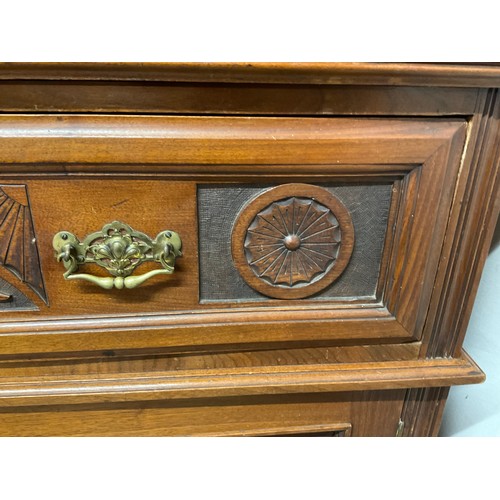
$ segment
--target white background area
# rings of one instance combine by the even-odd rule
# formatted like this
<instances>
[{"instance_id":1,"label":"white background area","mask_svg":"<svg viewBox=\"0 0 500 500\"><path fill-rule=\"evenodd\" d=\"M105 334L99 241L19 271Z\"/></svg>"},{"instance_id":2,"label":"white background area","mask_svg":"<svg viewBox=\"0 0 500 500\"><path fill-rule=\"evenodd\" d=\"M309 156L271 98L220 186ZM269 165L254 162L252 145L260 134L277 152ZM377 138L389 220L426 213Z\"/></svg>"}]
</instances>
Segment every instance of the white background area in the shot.
<instances>
[{"instance_id":1,"label":"white background area","mask_svg":"<svg viewBox=\"0 0 500 500\"><path fill-rule=\"evenodd\" d=\"M486 261L464 343L464 348L471 356L486 374L487 379L483 384L452 387L445 408L440 436L468 436L487 437L500 436L500 219L498 220L489 255Z\"/></svg>"}]
</instances>

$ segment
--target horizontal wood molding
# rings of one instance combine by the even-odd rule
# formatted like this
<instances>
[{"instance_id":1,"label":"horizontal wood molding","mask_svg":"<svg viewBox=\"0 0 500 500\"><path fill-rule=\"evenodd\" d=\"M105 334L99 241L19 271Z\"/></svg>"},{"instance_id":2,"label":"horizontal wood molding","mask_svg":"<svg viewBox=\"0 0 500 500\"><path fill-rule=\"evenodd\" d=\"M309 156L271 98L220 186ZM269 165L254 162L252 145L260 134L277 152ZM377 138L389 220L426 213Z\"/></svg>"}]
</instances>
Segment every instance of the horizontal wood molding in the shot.
<instances>
[{"instance_id":1,"label":"horizontal wood molding","mask_svg":"<svg viewBox=\"0 0 500 500\"><path fill-rule=\"evenodd\" d=\"M473 64L385 63L275 63L239 62L237 63L1 63L0 68L0 79L19 80L29 79L42 80L81 80L100 81L107 80L130 81L162 81L273 83L353 84L388 85L402 86L406 85L423 86L496 87L500 85L500 66L496 64Z\"/></svg>"},{"instance_id":2,"label":"horizontal wood molding","mask_svg":"<svg viewBox=\"0 0 500 500\"><path fill-rule=\"evenodd\" d=\"M0 80L0 110L5 113L104 113L181 114L196 115L213 114L236 115L285 115L289 116L312 115L324 116L335 115L408 115L417 116L470 115L474 112L479 89L465 88L392 87L384 86L348 86L267 84L215 83L211 84L144 82L140 85L131 82L19 81Z\"/></svg>"},{"instance_id":3,"label":"horizontal wood molding","mask_svg":"<svg viewBox=\"0 0 500 500\"><path fill-rule=\"evenodd\" d=\"M319 424L279 427L268 428L261 430L253 430L248 429L237 431L227 431L212 433L207 433L203 436L210 437L244 437L242 436L257 437L264 436L275 437L288 436L293 437L297 436L304 437L312 437L316 436L325 437L350 437L352 433L352 423L338 423L336 424Z\"/></svg>"},{"instance_id":4,"label":"horizontal wood molding","mask_svg":"<svg viewBox=\"0 0 500 500\"><path fill-rule=\"evenodd\" d=\"M144 372L150 374L168 371L209 369L242 367L250 369L255 367L270 366L333 365L331 364L414 360L418 358L420 343L412 342L400 344L375 344L321 347L307 347L275 349L235 350L228 349L217 352L212 349L192 348L184 351L174 348L144 348L136 351L110 350L101 353L91 352L81 352L74 354L48 353L34 360L32 355L4 356L0 357L0 379L16 377L56 377L63 378L78 375L84 378L90 375L112 376L121 372L135 373Z\"/></svg>"},{"instance_id":5,"label":"horizontal wood molding","mask_svg":"<svg viewBox=\"0 0 500 500\"><path fill-rule=\"evenodd\" d=\"M216 313L200 313L136 316L124 316L113 318L104 317L89 319L80 318L38 321L7 322L0 325L0 354L9 355L33 353L56 352L94 351L114 349L138 349L147 347L193 347L210 346L214 349L225 346L294 342L322 343L333 344L343 341L359 343L365 340L392 341L411 341L412 337L384 308L352 310L317 310L305 309L301 311L271 309L257 312L233 312L229 310ZM370 328L365 327L369 320Z\"/></svg>"},{"instance_id":6,"label":"horizontal wood molding","mask_svg":"<svg viewBox=\"0 0 500 500\"><path fill-rule=\"evenodd\" d=\"M143 165L182 164L181 172L189 172L196 165L227 165L223 169L215 167L212 173L226 172L245 173L243 165L302 165L327 164L332 166L343 164L377 164L379 172L394 170L394 164L419 164L425 162L443 143L451 140L464 123L463 119L451 119L445 121L428 119L402 120L395 119L305 118L168 117L150 116L96 116L74 115L57 116L37 115L2 115L0 119L0 160L2 172L9 172L9 164L17 164L17 172L21 164L75 163L100 165L96 171L107 172L106 164L134 163L137 174L141 172ZM36 166L29 171L36 173ZM209 173L208 166L203 172Z\"/></svg>"},{"instance_id":7,"label":"horizontal wood molding","mask_svg":"<svg viewBox=\"0 0 500 500\"><path fill-rule=\"evenodd\" d=\"M150 374L142 373L135 375L127 373L113 376L101 377L96 376L86 379L80 377L54 378L37 377L33 379L26 377L9 380L3 379L0 383L0 407L20 406L135 401L256 395L373 390L419 387L438 387L459 384L478 383L484 381L484 374L466 354L461 358L386 362L325 365L311 365L295 367L268 366L264 367L182 371Z\"/></svg>"}]
</instances>

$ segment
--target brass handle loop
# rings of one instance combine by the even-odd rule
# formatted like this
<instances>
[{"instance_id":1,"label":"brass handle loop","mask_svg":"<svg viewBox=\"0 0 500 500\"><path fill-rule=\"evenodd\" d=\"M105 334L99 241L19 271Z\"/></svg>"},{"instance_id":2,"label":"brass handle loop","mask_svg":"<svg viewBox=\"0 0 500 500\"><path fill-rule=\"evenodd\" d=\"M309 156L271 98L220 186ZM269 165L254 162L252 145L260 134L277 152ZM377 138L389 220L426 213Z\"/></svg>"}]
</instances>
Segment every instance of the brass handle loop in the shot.
<instances>
[{"instance_id":1,"label":"brass handle loop","mask_svg":"<svg viewBox=\"0 0 500 500\"><path fill-rule=\"evenodd\" d=\"M182 257L182 242L180 236L174 231L166 230L159 233L154 240L145 234L134 230L128 225L118 221L114 221L104 226L101 231L90 234L81 243L73 233L66 231L60 231L54 236L53 243L57 261L62 261L66 271L63 275L66 280L82 279L93 283L103 288L108 289L115 287L119 289L136 287L152 277L161 274L173 274L176 258ZM75 273L80 265L89 264L99 265L108 271L113 277L101 277L83 273ZM159 262L163 268L150 271L140 275L131 276L135 269L144 262Z\"/></svg>"}]
</instances>

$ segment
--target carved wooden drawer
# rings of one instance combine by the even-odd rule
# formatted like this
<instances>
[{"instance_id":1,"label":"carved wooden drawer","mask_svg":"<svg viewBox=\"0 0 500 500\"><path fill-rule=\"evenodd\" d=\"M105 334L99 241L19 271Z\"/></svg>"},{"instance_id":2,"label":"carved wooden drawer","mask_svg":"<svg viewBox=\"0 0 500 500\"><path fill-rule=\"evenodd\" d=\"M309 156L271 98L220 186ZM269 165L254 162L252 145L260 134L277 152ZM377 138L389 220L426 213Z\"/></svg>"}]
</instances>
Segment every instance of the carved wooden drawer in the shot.
<instances>
[{"instance_id":1,"label":"carved wooden drawer","mask_svg":"<svg viewBox=\"0 0 500 500\"><path fill-rule=\"evenodd\" d=\"M15 116L0 118L3 145L1 162L8 165L0 184L2 198L1 229L4 294L13 297L3 303L3 325L13 334L0 337L4 352L78 351L87 343L91 349L279 343L357 342L406 342L420 339L433 285L464 145L466 125L464 120L413 119L199 118L46 116L36 118ZM57 233L82 239L116 220L128 225L113 230L128 237L113 260L110 253L113 239L109 227L96 239L108 248L103 256L108 272L120 259L125 268L136 258L126 256L133 244L144 245L144 239L130 233L130 227L152 237L170 229L182 237L182 257L176 260L174 274L155 277L134 289L113 287L111 275L93 263L80 268L113 288L105 289L83 280L63 280L64 267L54 257L69 240L61 240L55 253L52 240ZM136 333L138 325L148 330Z\"/></svg>"},{"instance_id":2,"label":"carved wooden drawer","mask_svg":"<svg viewBox=\"0 0 500 500\"><path fill-rule=\"evenodd\" d=\"M471 68L397 65L397 82L392 67L381 65L137 65L0 66L0 435L319 435L436 435L450 385L481 382L485 376L461 347L499 206L500 69Z\"/></svg>"}]
</instances>

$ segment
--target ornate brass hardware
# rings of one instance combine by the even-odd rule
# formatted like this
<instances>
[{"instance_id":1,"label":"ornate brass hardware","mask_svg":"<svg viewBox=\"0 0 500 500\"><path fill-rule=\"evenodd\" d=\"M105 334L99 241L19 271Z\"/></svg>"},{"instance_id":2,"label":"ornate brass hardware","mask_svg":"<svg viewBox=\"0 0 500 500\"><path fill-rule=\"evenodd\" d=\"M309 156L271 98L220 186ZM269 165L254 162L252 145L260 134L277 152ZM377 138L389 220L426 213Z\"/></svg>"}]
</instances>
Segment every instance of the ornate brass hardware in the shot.
<instances>
[{"instance_id":1,"label":"ornate brass hardware","mask_svg":"<svg viewBox=\"0 0 500 500\"><path fill-rule=\"evenodd\" d=\"M154 240L143 233L134 230L128 225L118 221L103 226L102 230L88 235L81 243L73 233L66 231L61 231L54 236L53 243L57 261L62 261L66 269L63 277L68 280L82 279L96 284L105 289L118 288L134 288L150 278L160 274L173 274L176 258L182 256L182 244L180 236L175 232L168 230L160 232ZM114 277L101 277L83 273L74 274L80 265L89 263L96 264L107 270ZM156 269L137 276L131 276L135 269L144 262L159 262L164 269Z\"/></svg>"}]
</instances>

